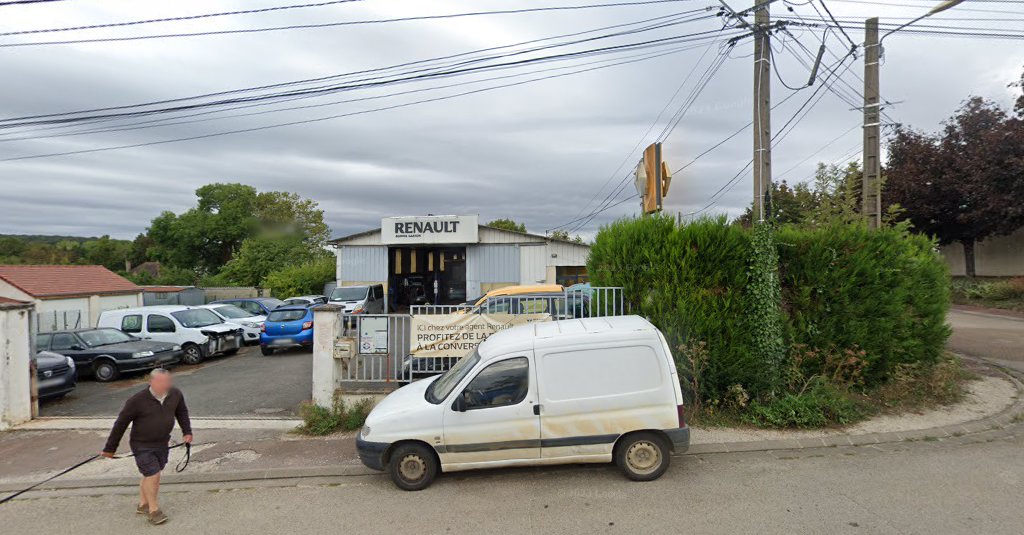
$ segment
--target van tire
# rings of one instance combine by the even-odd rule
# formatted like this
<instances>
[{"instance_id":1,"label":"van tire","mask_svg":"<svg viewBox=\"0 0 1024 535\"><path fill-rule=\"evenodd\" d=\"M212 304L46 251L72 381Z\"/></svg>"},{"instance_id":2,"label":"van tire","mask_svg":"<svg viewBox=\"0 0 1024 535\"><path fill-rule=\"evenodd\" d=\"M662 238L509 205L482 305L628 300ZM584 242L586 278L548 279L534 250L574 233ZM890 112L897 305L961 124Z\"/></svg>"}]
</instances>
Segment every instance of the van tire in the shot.
<instances>
[{"instance_id":1,"label":"van tire","mask_svg":"<svg viewBox=\"0 0 1024 535\"><path fill-rule=\"evenodd\" d=\"M101 382L108 382L116 380L121 375L115 363L105 358L101 359L97 359L93 364L93 376L96 381Z\"/></svg>"},{"instance_id":2,"label":"van tire","mask_svg":"<svg viewBox=\"0 0 1024 535\"><path fill-rule=\"evenodd\" d=\"M614 458L616 463L628 478L635 481L651 481L659 478L669 468L671 457L671 451L664 438L658 434L650 432L636 432L622 437L616 445Z\"/></svg>"},{"instance_id":3,"label":"van tire","mask_svg":"<svg viewBox=\"0 0 1024 535\"><path fill-rule=\"evenodd\" d=\"M400 488L407 491L417 491L428 487L434 480L439 470L438 461L433 451L425 445L417 443L406 443L398 446L389 456L388 471L393 482Z\"/></svg>"},{"instance_id":4,"label":"van tire","mask_svg":"<svg viewBox=\"0 0 1024 535\"><path fill-rule=\"evenodd\" d=\"M182 346L182 354L181 361L186 364L193 365L201 363L204 359L204 357L201 348L195 344L191 343L187 343Z\"/></svg>"}]
</instances>

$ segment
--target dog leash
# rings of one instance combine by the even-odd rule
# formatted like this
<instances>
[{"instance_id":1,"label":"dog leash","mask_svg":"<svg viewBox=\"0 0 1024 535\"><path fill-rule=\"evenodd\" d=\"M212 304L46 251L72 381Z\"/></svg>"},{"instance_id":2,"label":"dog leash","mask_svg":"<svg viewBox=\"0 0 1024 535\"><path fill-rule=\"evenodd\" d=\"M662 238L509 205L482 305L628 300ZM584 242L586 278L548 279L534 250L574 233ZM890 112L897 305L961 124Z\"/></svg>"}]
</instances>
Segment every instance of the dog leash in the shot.
<instances>
[{"instance_id":1,"label":"dog leash","mask_svg":"<svg viewBox=\"0 0 1024 535\"><path fill-rule=\"evenodd\" d=\"M88 458L71 466L52 476L33 485L1 499L0 504L3 504L21 495L31 491L40 486L79 468L101 457L101 455L93 455ZM175 467L175 472L179 473L185 470L189 464L192 444L183 442L171 446L167 449L173 449L185 446L185 453L182 459ZM134 457L134 453L112 457L115 459L124 459Z\"/></svg>"}]
</instances>

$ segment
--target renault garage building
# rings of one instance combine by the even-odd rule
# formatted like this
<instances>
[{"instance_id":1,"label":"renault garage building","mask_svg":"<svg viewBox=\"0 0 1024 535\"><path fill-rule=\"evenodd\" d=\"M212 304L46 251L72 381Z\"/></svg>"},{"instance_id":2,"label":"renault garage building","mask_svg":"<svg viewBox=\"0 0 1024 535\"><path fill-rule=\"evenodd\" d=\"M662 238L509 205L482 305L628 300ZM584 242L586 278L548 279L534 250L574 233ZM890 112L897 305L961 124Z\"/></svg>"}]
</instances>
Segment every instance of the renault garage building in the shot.
<instances>
[{"instance_id":1,"label":"renault garage building","mask_svg":"<svg viewBox=\"0 0 1024 535\"><path fill-rule=\"evenodd\" d=\"M383 284L392 309L418 303L459 304L497 288L510 285L556 283L566 286L588 281L586 267L590 246L534 234L516 232L480 225L477 215L383 217L379 228L331 240L337 256L337 282L339 286Z\"/></svg>"}]
</instances>

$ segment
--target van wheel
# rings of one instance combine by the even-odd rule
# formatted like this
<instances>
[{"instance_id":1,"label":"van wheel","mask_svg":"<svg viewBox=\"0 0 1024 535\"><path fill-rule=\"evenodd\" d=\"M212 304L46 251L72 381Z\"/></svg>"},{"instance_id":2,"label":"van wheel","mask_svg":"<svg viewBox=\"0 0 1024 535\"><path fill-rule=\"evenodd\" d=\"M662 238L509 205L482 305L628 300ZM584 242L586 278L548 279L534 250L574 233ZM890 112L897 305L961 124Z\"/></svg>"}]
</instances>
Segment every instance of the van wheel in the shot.
<instances>
[{"instance_id":1,"label":"van wheel","mask_svg":"<svg viewBox=\"0 0 1024 535\"><path fill-rule=\"evenodd\" d=\"M615 462L629 479L637 481L650 481L659 478L668 468L670 464L670 450L661 436L648 432L641 432L628 435L621 440L617 446L615 456Z\"/></svg>"},{"instance_id":2,"label":"van wheel","mask_svg":"<svg viewBox=\"0 0 1024 535\"><path fill-rule=\"evenodd\" d=\"M201 350L197 345L189 343L184 345L182 348L183 352L182 357L182 361L190 365L200 364L203 360L203 356Z\"/></svg>"},{"instance_id":3,"label":"van wheel","mask_svg":"<svg viewBox=\"0 0 1024 535\"><path fill-rule=\"evenodd\" d=\"M416 491L424 489L431 484L438 472L438 462L432 451L422 444L411 443L399 446L390 456L388 468L391 479L399 488L409 491Z\"/></svg>"},{"instance_id":4,"label":"van wheel","mask_svg":"<svg viewBox=\"0 0 1024 535\"><path fill-rule=\"evenodd\" d=\"M95 361L93 365L93 374L96 381L103 382L109 382L117 379L120 374L118 369L114 363L108 360L104 359L103 360Z\"/></svg>"},{"instance_id":5,"label":"van wheel","mask_svg":"<svg viewBox=\"0 0 1024 535\"><path fill-rule=\"evenodd\" d=\"M260 351L261 349L261 354L264 356L269 356L273 354L274 353L274 349L265 346L261 346Z\"/></svg>"}]
</instances>

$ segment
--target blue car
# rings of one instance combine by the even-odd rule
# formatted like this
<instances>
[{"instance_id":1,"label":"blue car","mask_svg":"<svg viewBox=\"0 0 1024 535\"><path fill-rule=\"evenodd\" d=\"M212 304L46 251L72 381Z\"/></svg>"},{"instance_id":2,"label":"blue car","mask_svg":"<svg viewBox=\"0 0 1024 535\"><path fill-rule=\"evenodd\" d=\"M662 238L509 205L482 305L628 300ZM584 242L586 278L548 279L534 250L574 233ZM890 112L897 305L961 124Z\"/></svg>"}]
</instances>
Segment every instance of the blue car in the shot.
<instances>
[{"instance_id":1,"label":"blue car","mask_svg":"<svg viewBox=\"0 0 1024 535\"><path fill-rule=\"evenodd\" d=\"M313 343L313 311L307 306L292 305L277 308L270 312L264 324L260 337L260 347L263 355L271 355L275 349L294 347L300 347L311 348Z\"/></svg>"},{"instance_id":2,"label":"blue car","mask_svg":"<svg viewBox=\"0 0 1024 535\"><path fill-rule=\"evenodd\" d=\"M227 299L214 301L208 304L228 304L236 306L251 313L254 316L266 316L272 311L286 304L279 299L267 297L257 297L255 298L247 298Z\"/></svg>"}]
</instances>

